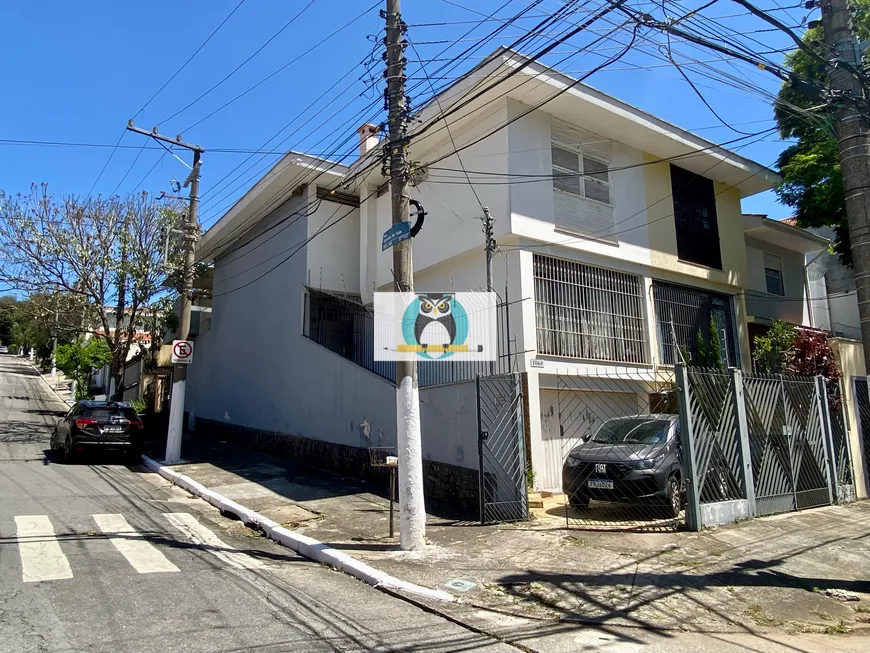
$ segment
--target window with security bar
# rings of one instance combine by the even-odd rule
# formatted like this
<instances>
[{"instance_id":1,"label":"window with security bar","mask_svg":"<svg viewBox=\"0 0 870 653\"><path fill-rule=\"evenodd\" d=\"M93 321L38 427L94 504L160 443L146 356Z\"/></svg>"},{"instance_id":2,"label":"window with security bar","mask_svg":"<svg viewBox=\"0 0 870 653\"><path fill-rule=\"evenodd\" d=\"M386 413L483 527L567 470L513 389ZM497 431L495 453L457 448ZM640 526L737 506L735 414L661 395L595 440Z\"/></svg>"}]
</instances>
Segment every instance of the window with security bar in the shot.
<instances>
[{"instance_id":1,"label":"window with security bar","mask_svg":"<svg viewBox=\"0 0 870 653\"><path fill-rule=\"evenodd\" d=\"M644 363L648 362L642 280L639 276L537 254L534 258L535 298L537 337L537 353L547 355L624 363Z\"/></svg>"},{"instance_id":2,"label":"window with security bar","mask_svg":"<svg viewBox=\"0 0 870 653\"><path fill-rule=\"evenodd\" d=\"M732 297L686 286L658 281L653 281L653 294L661 364L672 365L681 361L681 354L688 362L704 360L706 366L712 366L707 354L712 348L710 343L718 340L720 357L724 367L738 366L739 354L736 343L732 304ZM712 338L711 329L715 329L716 338Z\"/></svg>"}]
</instances>

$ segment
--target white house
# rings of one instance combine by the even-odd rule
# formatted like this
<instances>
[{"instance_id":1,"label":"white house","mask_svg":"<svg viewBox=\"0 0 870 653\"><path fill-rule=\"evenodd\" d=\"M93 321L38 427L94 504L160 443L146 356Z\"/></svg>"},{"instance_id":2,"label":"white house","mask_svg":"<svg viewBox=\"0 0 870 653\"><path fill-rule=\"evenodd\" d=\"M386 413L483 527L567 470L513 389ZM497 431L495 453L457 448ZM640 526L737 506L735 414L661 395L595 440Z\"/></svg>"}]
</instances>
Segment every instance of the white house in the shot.
<instances>
[{"instance_id":1,"label":"white house","mask_svg":"<svg viewBox=\"0 0 870 653\"><path fill-rule=\"evenodd\" d=\"M527 448L538 488L559 488L566 424L560 394L588 398L616 414L633 414L649 396L649 382L665 377L683 349L695 349L698 332L708 342L714 329L724 363L749 368L748 318L746 290L759 280L756 255L746 239L765 242L767 222L747 236L740 199L771 188L778 176L754 162L511 51L499 50L422 109L410 147L416 178L411 193L429 212L423 229L414 241L415 284L418 290L475 290L486 285L481 218L483 205L495 216L496 287L505 303L501 366L524 374ZM360 158L350 168L303 154L288 153L204 235L198 255L215 264L211 328L199 337L189 381L188 409L199 427L243 437L254 444L344 471L362 473L368 447L395 445L395 398L388 367L373 364L361 324L374 291L392 289L391 252L381 250L381 237L391 222L388 188L380 166L381 148L370 125L360 129ZM421 391L427 490L453 483L471 496L475 490L477 426L473 388L468 378L447 374ZM786 291L797 276L783 266Z\"/></svg>"}]
</instances>

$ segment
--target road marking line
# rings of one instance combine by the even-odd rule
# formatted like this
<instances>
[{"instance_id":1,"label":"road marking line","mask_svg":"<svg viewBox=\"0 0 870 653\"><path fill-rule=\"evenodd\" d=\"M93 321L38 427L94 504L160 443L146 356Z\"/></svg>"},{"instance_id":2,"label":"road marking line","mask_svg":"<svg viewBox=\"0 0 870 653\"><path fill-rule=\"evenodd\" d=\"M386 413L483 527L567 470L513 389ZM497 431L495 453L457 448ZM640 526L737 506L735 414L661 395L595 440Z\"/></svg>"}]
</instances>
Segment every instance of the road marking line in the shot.
<instances>
[{"instance_id":1,"label":"road marking line","mask_svg":"<svg viewBox=\"0 0 870 653\"><path fill-rule=\"evenodd\" d=\"M209 529L201 524L191 515L187 513L164 513L167 520L186 537L191 541L233 567L243 569L259 569L264 567L263 563L225 543L220 539Z\"/></svg>"},{"instance_id":2,"label":"road marking line","mask_svg":"<svg viewBox=\"0 0 870 653\"><path fill-rule=\"evenodd\" d=\"M171 562L154 545L149 542L129 524L122 514L94 514L93 518L100 530L107 535L114 546L127 560L139 574L149 573L178 572L181 571Z\"/></svg>"},{"instance_id":3,"label":"road marking line","mask_svg":"<svg viewBox=\"0 0 870 653\"><path fill-rule=\"evenodd\" d=\"M54 529L47 515L15 516L18 545L22 566L22 582L35 582L51 580L68 579L73 577L68 561L56 538Z\"/></svg>"}]
</instances>

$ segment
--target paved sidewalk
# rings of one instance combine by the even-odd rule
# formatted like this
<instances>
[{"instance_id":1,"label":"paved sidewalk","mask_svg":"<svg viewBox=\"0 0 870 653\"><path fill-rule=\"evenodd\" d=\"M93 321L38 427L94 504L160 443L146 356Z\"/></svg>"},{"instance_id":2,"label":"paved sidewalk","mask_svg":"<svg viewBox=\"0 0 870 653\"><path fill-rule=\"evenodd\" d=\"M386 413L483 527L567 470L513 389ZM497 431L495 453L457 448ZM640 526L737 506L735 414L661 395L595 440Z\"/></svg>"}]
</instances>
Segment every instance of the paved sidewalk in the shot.
<instances>
[{"instance_id":1,"label":"paved sidewalk","mask_svg":"<svg viewBox=\"0 0 870 653\"><path fill-rule=\"evenodd\" d=\"M565 530L563 520L537 520L527 524L485 526L433 513L428 520L429 547L422 553L401 552L388 536L388 502L383 489L228 444L186 437L183 452L186 463L171 467L226 497L402 579L431 588L450 589L450 581L461 580L474 585L467 591L452 590L463 602L438 606L490 632L512 637L511 630L534 624L536 632L579 624L658 631L741 634L763 632L857 637L870 634L870 502L761 519L704 532L637 533ZM860 601L843 600L853 593Z\"/></svg>"}]
</instances>

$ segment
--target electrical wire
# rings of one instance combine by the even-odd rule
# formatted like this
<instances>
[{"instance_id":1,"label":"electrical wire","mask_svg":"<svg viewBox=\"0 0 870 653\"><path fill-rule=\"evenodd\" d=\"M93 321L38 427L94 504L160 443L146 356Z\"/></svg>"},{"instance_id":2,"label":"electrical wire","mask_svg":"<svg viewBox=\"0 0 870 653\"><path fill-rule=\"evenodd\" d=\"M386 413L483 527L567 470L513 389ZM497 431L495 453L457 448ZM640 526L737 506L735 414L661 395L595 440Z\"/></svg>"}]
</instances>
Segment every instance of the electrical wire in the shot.
<instances>
[{"instance_id":1,"label":"electrical wire","mask_svg":"<svg viewBox=\"0 0 870 653\"><path fill-rule=\"evenodd\" d=\"M228 74L219 81L182 108L160 122L160 124L165 123L179 115L196 104L228 80L256 56L289 27L316 1L310 0L307 4L255 51Z\"/></svg>"},{"instance_id":2,"label":"electrical wire","mask_svg":"<svg viewBox=\"0 0 870 653\"><path fill-rule=\"evenodd\" d=\"M210 41L217 33L242 6L246 0L241 0L199 46L190 56L173 74L143 105L133 116L134 119L139 116L152 101L175 79Z\"/></svg>"},{"instance_id":3,"label":"electrical wire","mask_svg":"<svg viewBox=\"0 0 870 653\"><path fill-rule=\"evenodd\" d=\"M287 68L312 52L322 46L338 34L369 13L376 7L380 5L380 1L374 5L346 23L310 47L306 50L259 81L220 106L199 120L184 129L185 132L190 130L204 122L251 92Z\"/></svg>"}]
</instances>

